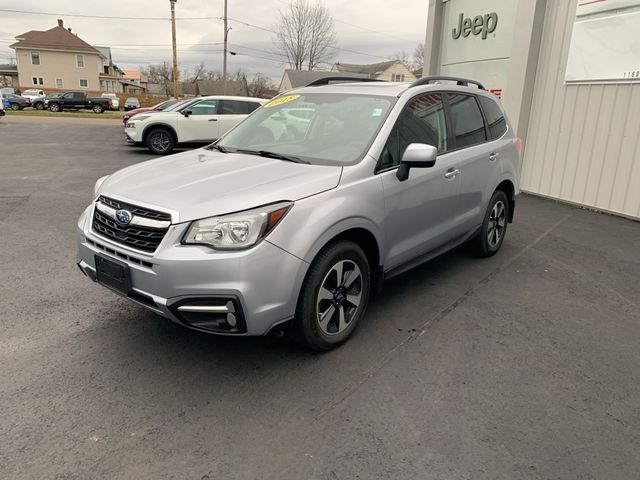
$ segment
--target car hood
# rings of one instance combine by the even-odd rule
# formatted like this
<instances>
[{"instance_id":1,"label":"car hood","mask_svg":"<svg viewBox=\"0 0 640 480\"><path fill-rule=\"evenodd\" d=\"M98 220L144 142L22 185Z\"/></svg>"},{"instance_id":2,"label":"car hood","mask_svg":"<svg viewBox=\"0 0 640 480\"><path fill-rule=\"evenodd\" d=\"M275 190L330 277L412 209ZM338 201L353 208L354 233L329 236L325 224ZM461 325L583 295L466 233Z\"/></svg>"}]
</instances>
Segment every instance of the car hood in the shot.
<instances>
[{"instance_id":1,"label":"car hood","mask_svg":"<svg viewBox=\"0 0 640 480\"><path fill-rule=\"evenodd\" d=\"M339 182L343 167L310 165L266 158L254 155L221 152L200 149L148 161L115 172L101 185L100 194L132 203L174 212L177 217L173 221L182 222L245 210L280 201L294 201L335 188Z\"/></svg>"}]
</instances>

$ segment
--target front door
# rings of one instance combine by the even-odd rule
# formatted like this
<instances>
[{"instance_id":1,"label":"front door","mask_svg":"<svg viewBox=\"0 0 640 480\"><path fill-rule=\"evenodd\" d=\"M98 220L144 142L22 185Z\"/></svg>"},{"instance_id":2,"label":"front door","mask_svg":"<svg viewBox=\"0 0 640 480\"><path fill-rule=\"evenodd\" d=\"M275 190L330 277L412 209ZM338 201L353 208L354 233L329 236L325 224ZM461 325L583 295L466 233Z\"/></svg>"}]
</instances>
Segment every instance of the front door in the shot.
<instances>
[{"instance_id":1,"label":"front door","mask_svg":"<svg viewBox=\"0 0 640 480\"><path fill-rule=\"evenodd\" d=\"M401 114L389 137L378 166L385 196L385 215L384 226L386 250L383 254L385 266L389 269L399 266L448 242L460 234L460 210L458 202L459 184L459 155L455 152L450 152L442 94L423 94L409 102ZM439 153L434 166L430 168L411 168L407 181L398 180L396 173L401 157L410 143L421 143L436 146Z\"/></svg>"},{"instance_id":2,"label":"front door","mask_svg":"<svg viewBox=\"0 0 640 480\"><path fill-rule=\"evenodd\" d=\"M219 136L219 120L221 116L218 111L219 101L210 99L199 102L192 105L186 109L192 112L187 116L183 116L178 120L179 124L178 132L179 138L179 142L191 142L208 143L216 140Z\"/></svg>"}]
</instances>

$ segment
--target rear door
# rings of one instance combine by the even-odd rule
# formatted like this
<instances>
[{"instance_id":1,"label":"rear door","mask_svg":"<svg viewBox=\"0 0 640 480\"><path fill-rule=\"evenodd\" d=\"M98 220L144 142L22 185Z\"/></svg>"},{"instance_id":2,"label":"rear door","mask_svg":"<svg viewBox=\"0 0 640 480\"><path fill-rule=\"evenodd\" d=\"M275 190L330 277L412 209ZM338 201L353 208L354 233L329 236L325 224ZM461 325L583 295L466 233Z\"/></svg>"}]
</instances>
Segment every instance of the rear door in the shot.
<instances>
[{"instance_id":1,"label":"rear door","mask_svg":"<svg viewBox=\"0 0 640 480\"><path fill-rule=\"evenodd\" d=\"M454 146L459 156L459 181L460 185L459 202L462 224L465 231L470 231L482 223L487 201L487 191L495 185L491 179L499 176L500 168L493 151L493 145L486 140L488 134L483 114L476 95L456 92L451 92L447 95L448 105L448 110Z\"/></svg>"},{"instance_id":2,"label":"rear door","mask_svg":"<svg viewBox=\"0 0 640 480\"><path fill-rule=\"evenodd\" d=\"M219 135L221 136L232 128L245 118L248 114L252 112L260 106L260 104L256 102L237 100L228 100L226 99L222 101L221 115L219 117L219 127L220 125Z\"/></svg>"},{"instance_id":3,"label":"rear door","mask_svg":"<svg viewBox=\"0 0 640 480\"><path fill-rule=\"evenodd\" d=\"M220 100L208 99L193 104L187 108L191 113L187 116L180 115L178 122L178 136L179 142L191 142L206 143L211 142L219 137L219 113Z\"/></svg>"}]
</instances>

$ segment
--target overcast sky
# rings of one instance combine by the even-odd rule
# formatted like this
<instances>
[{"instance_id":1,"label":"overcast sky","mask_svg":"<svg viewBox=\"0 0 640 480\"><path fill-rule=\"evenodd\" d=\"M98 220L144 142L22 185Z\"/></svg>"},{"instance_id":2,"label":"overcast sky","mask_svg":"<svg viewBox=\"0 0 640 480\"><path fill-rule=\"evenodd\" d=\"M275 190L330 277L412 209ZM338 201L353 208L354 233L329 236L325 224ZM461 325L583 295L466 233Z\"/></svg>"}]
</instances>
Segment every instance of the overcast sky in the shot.
<instances>
[{"instance_id":1,"label":"overcast sky","mask_svg":"<svg viewBox=\"0 0 640 480\"><path fill-rule=\"evenodd\" d=\"M148 64L171 60L171 30L169 20L145 20L144 17L169 18L170 6L169 0L112 0L101 2L81 0L1 0L0 6L0 32L0 63L9 63L16 53L9 47L15 36L30 30L46 30L57 25L56 18L62 18L65 25L89 44L110 46L116 64L123 68L136 68ZM427 0L378 1L364 0L323 0L324 4L334 17L339 49L334 60L346 63L375 63L403 50L411 54L418 43L423 42L425 35ZM287 7L288 0L229 0L228 15L230 19L229 48L239 54L229 57L229 72L241 68L250 73L262 72L276 80L280 78L284 67L281 54L273 45L273 34L265 30L273 29L280 11ZM190 68L202 61L210 70L222 70L223 25L221 20L207 17L221 17L223 13L223 0L178 0L176 5L178 58L181 69ZM132 17L136 19L89 18L85 16ZM42 13L34 14L11 12L5 10Z\"/></svg>"}]
</instances>

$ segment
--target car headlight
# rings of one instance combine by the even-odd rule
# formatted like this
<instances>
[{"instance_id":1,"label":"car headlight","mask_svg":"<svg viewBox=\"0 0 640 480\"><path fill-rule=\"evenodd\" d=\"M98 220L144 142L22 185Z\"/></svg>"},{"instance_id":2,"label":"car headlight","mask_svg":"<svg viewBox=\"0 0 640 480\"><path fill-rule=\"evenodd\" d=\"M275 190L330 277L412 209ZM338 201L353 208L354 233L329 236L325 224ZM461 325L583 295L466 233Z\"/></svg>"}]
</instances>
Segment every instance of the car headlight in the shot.
<instances>
[{"instance_id":1,"label":"car headlight","mask_svg":"<svg viewBox=\"0 0 640 480\"><path fill-rule=\"evenodd\" d=\"M183 244L197 244L210 246L215 249L226 250L237 250L251 247L267 235L282 219L292 206L293 202L283 202L233 214L202 219L193 222L183 239Z\"/></svg>"},{"instance_id":2,"label":"car headlight","mask_svg":"<svg viewBox=\"0 0 640 480\"><path fill-rule=\"evenodd\" d=\"M95 182L94 189L94 196L97 196L101 187L104 182L109 176L110 175L106 175L106 176L101 177Z\"/></svg>"}]
</instances>

